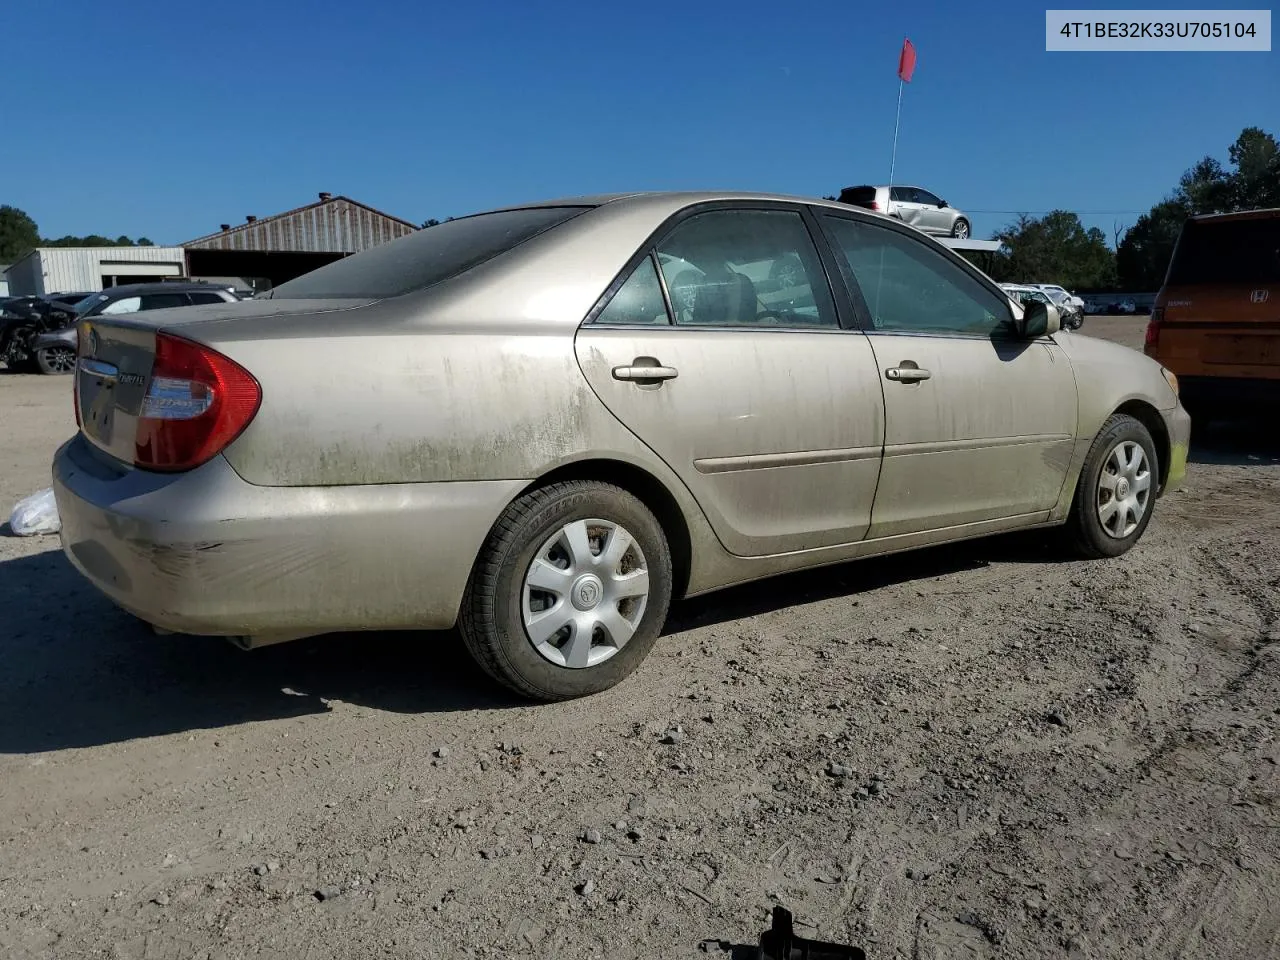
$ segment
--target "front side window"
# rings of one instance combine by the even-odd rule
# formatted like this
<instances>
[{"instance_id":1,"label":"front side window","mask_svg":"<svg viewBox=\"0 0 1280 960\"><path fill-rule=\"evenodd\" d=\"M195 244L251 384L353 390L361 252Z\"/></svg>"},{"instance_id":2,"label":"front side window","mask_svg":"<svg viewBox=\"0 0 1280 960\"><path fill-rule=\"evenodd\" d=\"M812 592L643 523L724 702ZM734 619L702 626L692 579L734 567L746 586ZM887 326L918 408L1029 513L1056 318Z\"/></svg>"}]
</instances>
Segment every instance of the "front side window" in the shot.
<instances>
[{"instance_id":1,"label":"front side window","mask_svg":"<svg viewBox=\"0 0 1280 960\"><path fill-rule=\"evenodd\" d=\"M135 297L127 297L111 302L101 309L100 313L104 315L126 314L136 312L140 309L141 297L133 296Z\"/></svg>"},{"instance_id":2,"label":"front side window","mask_svg":"<svg viewBox=\"0 0 1280 960\"><path fill-rule=\"evenodd\" d=\"M818 254L800 213L783 210L718 210L695 215L680 223L657 247L658 261L669 292L677 326L838 327L836 312Z\"/></svg>"},{"instance_id":3,"label":"front side window","mask_svg":"<svg viewBox=\"0 0 1280 960\"><path fill-rule=\"evenodd\" d=\"M922 189L917 188L914 190L916 202L934 206L942 206L942 201L935 195Z\"/></svg>"},{"instance_id":4,"label":"front side window","mask_svg":"<svg viewBox=\"0 0 1280 960\"><path fill-rule=\"evenodd\" d=\"M191 303L195 305L220 304L227 302L226 299L213 292L208 292L196 291L188 294Z\"/></svg>"},{"instance_id":5,"label":"front side window","mask_svg":"<svg viewBox=\"0 0 1280 960\"><path fill-rule=\"evenodd\" d=\"M933 333L952 333L989 336L1012 332L1012 317L1007 299L998 296L973 276L922 241L888 227L824 215L824 223L838 252L842 254L867 306L874 331Z\"/></svg>"}]
</instances>

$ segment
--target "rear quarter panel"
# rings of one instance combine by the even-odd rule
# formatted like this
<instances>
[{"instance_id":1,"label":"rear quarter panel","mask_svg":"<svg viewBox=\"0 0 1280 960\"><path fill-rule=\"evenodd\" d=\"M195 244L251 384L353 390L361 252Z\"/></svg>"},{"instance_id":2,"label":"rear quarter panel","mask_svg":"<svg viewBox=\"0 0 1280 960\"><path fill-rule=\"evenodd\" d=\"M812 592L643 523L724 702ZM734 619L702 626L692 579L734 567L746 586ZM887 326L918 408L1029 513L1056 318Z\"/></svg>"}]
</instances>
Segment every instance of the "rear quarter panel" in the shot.
<instances>
[{"instance_id":1,"label":"rear quarter panel","mask_svg":"<svg viewBox=\"0 0 1280 960\"><path fill-rule=\"evenodd\" d=\"M410 330L385 335L352 335L302 340L264 340L222 345L221 349L258 376L265 397L258 416L224 454L243 479L259 485L302 486L515 479L533 479L563 463L616 451L644 452L590 391L574 356L572 331L441 334Z\"/></svg>"}]
</instances>

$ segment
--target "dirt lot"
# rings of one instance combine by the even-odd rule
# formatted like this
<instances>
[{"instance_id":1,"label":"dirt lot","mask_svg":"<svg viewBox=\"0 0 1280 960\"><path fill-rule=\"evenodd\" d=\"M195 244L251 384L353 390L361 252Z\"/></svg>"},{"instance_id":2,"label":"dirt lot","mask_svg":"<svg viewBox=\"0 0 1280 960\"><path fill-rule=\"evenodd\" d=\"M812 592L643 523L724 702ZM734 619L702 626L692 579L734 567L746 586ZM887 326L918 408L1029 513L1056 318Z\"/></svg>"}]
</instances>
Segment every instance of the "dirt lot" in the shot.
<instances>
[{"instance_id":1,"label":"dirt lot","mask_svg":"<svg viewBox=\"0 0 1280 960\"><path fill-rule=\"evenodd\" d=\"M1098 563L1061 563L1036 540L1008 538L801 575L678 605L667 635L639 674L614 691L583 702L536 708L508 700L477 673L448 634L327 637L246 653L216 640L153 637L79 581L50 539L0 538L0 949L2 957L694 957L703 938L753 944L775 901L796 911L802 935L861 944L872 958L1261 957L1280 955L1280 662L1280 442L1221 431L1196 443L1187 490L1161 502L1147 538L1129 557ZM51 452L74 429L67 380L0 374L0 505L46 485ZM1084 332L1140 343L1141 320L1089 318Z\"/></svg>"}]
</instances>

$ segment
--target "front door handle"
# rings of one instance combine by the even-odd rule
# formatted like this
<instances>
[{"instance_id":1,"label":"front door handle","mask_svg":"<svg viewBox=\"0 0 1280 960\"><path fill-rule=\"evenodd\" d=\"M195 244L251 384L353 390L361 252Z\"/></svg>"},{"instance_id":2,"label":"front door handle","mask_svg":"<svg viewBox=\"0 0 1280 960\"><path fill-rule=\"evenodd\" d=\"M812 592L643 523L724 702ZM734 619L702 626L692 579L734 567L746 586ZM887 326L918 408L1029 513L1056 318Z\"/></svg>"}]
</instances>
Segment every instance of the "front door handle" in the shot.
<instances>
[{"instance_id":1,"label":"front door handle","mask_svg":"<svg viewBox=\"0 0 1280 960\"><path fill-rule=\"evenodd\" d=\"M905 365L886 369L885 374L886 378L892 381L907 383L913 383L923 381L931 378L931 371L917 367Z\"/></svg>"},{"instance_id":2,"label":"front door handle","mask_svg":"<svg viewBox=\"0 0 1280 960\"><path fill-rule=\"evenodd\" d=\"M636 382L642 384L655 384L663 381L675 379L678 375L678 371L673 367L661 365L654 357L637 357L631 365L619 366L612 368L612 375L614 379L621 381Z\"/></svg>"}]
</instances>

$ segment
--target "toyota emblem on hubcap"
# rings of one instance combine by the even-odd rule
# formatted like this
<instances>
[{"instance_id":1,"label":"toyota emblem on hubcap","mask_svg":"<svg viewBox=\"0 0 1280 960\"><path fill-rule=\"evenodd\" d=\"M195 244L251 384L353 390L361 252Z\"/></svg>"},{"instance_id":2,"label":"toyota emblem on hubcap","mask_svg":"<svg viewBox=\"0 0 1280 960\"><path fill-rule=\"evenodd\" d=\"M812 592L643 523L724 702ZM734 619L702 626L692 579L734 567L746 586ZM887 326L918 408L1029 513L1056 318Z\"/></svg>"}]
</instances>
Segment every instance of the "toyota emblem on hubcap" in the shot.
<instances>
[{"instance_id":1,"label":"toyota emblem on hubcap","mask_svg":"<svg viewBox=\"0 0 1280 960\"><path fill-rule=\"evenodd\" d=\"M603 593L603 587L601 581L593 575L588 574L580 578L573 588L572 595L574 606L581 610L590 610L600 603Z\"/></svg>"}]
</instances>

